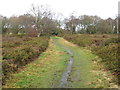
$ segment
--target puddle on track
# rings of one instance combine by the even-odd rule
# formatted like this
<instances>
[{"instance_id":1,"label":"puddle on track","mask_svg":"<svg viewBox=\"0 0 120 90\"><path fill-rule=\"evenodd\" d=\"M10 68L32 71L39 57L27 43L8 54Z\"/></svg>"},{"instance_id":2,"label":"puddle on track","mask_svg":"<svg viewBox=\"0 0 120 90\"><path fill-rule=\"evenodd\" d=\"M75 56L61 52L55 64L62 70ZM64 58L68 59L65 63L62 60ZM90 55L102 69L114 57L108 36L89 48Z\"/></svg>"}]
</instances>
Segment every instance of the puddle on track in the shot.
<instances>
[{"instance_id":1,"label":"puddle on track","mask_svg":"<svg viewBox=\"0 0 120 90\"><path fill-rule=\"evenodd\" d=\"M71 56L70 59L69 59L66 71L63 73L60 83L59 87L63 88L67 88L67 84L68 80L67 80L71 72L72 67L73 59Z\"/></svg>"},{"instance_id":2,"label":"puddle on track","mask_svg":"<svg viewBox=\"0 0 120 90\"><path fill-rule=\"evenodd\" d=\"M64 49L70 56L70 57L68 61L67 67L65 71L62 75L59 86L57 87L62 88L67 88L68 78L71 72L73 61L73 53L71 52L72 51L67 48L63 46L58 44L57 41L57 39L55 39L54 44L58 45Z\"/></svg>"}]
</instances>

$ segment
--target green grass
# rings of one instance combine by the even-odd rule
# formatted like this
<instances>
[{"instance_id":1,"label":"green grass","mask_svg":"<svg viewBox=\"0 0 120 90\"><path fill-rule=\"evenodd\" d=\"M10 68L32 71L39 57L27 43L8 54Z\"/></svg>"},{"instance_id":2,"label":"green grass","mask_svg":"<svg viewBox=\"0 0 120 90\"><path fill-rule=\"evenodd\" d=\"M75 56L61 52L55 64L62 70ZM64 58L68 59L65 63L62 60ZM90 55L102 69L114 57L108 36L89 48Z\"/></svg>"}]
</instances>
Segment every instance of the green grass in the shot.
<instances>
[{"instance_id":1,"label":"green grass","mask_svg":"<svg viewBox=\"0 0 120 90\"><path fill-rule=\"evenodd\" d=\"M102 70L104 69L100 63L97 63L97 61L95 59L99 60L99 58L95 58L98 56L93 55L90 51L83 48L77 47L79 46L74 45L69 42L67 42L63 39L61 39L60 38L59 43L65 46L71 50L73 52L74 56L73 58L74 60L72 68L72 71L70 75L68 81L69 79L68 87L75 88L103 88L116 87L112 82L111 84L111 80L107 80L113 78L110 76L107 75L110 75L108 71L107 73Z\"/></svg>"},{"instance_id":2,"label":"green grass","mask_svg":"<svg viewBox=\"0 0 120 90\"><path fill-rule=\"evenodd\" d=\"M30 87L28 88L48 88L57 87L59 85L62 74L66 68L66 64L69 56L61 47L56 46L51 42L53 42L51 39L50 44L50 45L46 52L42 53L38 59L31 63L25 66L23 70L20 72L13 75L14 78L11 78L4 87L10 88L11 87L26 88Z\"/></svg>"},{"instance_id":3,"label":"green grass","mask_svg":"<svg viewBox=\"0 0 120 90\"><path fill-rule=\"evenodd\" d=\"M109 72L105 71L103 71L104 69L100 63L97 62L99 62L99 58L91 53L90 51L75 45L61 38L57 37L52 37L54 38L51 38L49 46L46 52L42 53L38 59L31 63L25 66L20 72L13 75L13 78L10 79L4 87L11 88L9 87L24 88L51 88L58 87L59 84L63 73L66 69L68 61L70 57L70 55L66 53L66 51L60 46L62 46L66 47L72 51L74 55L73 56L74 61L73 62L72 71L70 74L70 75L67 80L68 80L67 87L72 88L110 88L108 87L116 88L117 86L113 83L112 82L112 77L111 77Z\"/></svg>"}]
</instances>

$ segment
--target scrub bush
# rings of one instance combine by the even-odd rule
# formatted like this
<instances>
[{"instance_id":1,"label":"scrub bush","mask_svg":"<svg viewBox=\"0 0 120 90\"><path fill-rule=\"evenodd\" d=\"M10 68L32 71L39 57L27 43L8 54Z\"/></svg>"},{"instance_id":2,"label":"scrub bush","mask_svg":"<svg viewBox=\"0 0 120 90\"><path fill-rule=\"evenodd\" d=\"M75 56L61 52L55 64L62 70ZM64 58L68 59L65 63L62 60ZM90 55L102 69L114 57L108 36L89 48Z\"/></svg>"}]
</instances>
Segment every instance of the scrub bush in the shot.
<instances>
[{"instance_id":1,"label":"scrub bush","mask_svg":"<svg viewBox=\"0 0 120 90\"><path fill-rule=\"evenodd\" d=\"M2 73L3 77L3 84L4 84L6 79L8 79L11 74L12 73L18 71L18 69L34 60L43 52L47 49L49 41L49 37L42 37L36 38L38 37L31 38L25 37L20 39L21 42L17 42L16 44L16 40L13 40L13 44L11 40L9 44L9 41L5 40L7 41L3 41L3 53L2 51L3 58L2 63L3 61L3 75ZM18 38L17 36L16 38Z\"/></svg>"}]
</instances>

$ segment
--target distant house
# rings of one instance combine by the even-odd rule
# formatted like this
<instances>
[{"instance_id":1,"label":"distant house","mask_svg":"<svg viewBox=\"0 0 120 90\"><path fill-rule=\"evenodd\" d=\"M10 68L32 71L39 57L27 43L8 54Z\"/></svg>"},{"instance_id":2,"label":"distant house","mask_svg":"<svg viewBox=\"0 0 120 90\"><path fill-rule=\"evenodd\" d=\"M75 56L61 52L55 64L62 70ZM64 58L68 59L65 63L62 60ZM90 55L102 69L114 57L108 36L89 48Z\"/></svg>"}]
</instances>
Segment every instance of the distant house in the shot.
<instances>
[{"instance_id":1,"label":"distant house","mask_svg":"<svg viewBox=\"0 0 120 90\"><path fill-rule=\"evenodd\" d=\"M35 25L34 24L30 24L25 27L34 28L35 28Z\"/></svg>"},{"instance_id":2,"label":"distant house","mask_svg":"<svg viewBox=\"0 0 120 90\"><path fill-rule=\"evenodd\" d=\"M12 28L12 25L8 23L7 23L2 27L7 28Z\"/></svg>"},{"instance_id":3,"label":"distant house","mask_svg":"<svg viewBox=\"0 0 120 90\"><path fill-rule=\"evenodd\" d=\"M25 28L25 25L21 24L17 26L19 27L17 28L21 29Z\"/></svg>"}]
</instances>

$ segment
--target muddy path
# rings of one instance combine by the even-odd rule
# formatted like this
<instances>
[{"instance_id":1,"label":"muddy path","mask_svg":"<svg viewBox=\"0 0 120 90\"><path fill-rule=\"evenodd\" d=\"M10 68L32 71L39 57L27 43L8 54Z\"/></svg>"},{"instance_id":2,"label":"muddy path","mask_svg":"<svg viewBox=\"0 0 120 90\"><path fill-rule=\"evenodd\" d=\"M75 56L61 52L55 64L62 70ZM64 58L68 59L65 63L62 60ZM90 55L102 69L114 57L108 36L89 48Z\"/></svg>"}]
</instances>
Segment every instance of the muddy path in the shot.
<instances>
[{"instance_id":1,"label":"muddy path","mask_svg":"<svg viewBox=\"0 0 120 90\"><path fill-rule=\"evenodd\" d=\"M70 56L68 62L67 67L65 71L64 73L63 71L63 74L61 78L60 83L58 86L58 87L63 88L68 88L67 83L68 83L68 79L70 75L72 68L73 60L73 56L74 56L72 51L68 49L68 48L64 46L59 44L58 41L58 39L54 39L54 44L59 46L63 48L69 55Z\"/></svg>"},{"instance_id":2,"label":"muddy path","mask_svg":"<svg viewBox=\"0 0 120 90\"><path fill-rule=\"evenodd\" d=\"M70 56L66 70L63 74L61 79L59 87L67 88L67 85L68 79L70 75L72 69L73 59L73 53L67 48L63 47L65 50Z\"/></svg>"},{"instance_id":3,"label":"muddy path","mask_svg":"<svg viewBox=\"0 0 120 90\"><path fill-rule=\"evenodd\" d=\"M112 77L108 77L110 74L107 72L103 71L102 65L97 63L95 60L97 59L99 60L96 55L92 54L91 51L88 50L84 48L78 46L70 42L69 42L62 38L58 37L54 38L54 44L59 47L63 48L68 54L69 58L68 58L65 70L61 76L61 79L60 79L58 87L61 88L97 88L102 87L106 88L111 87L116 87L118 86L112 83L108 79L110 78L112 79Z\"/></svg>"}]
</instances>

